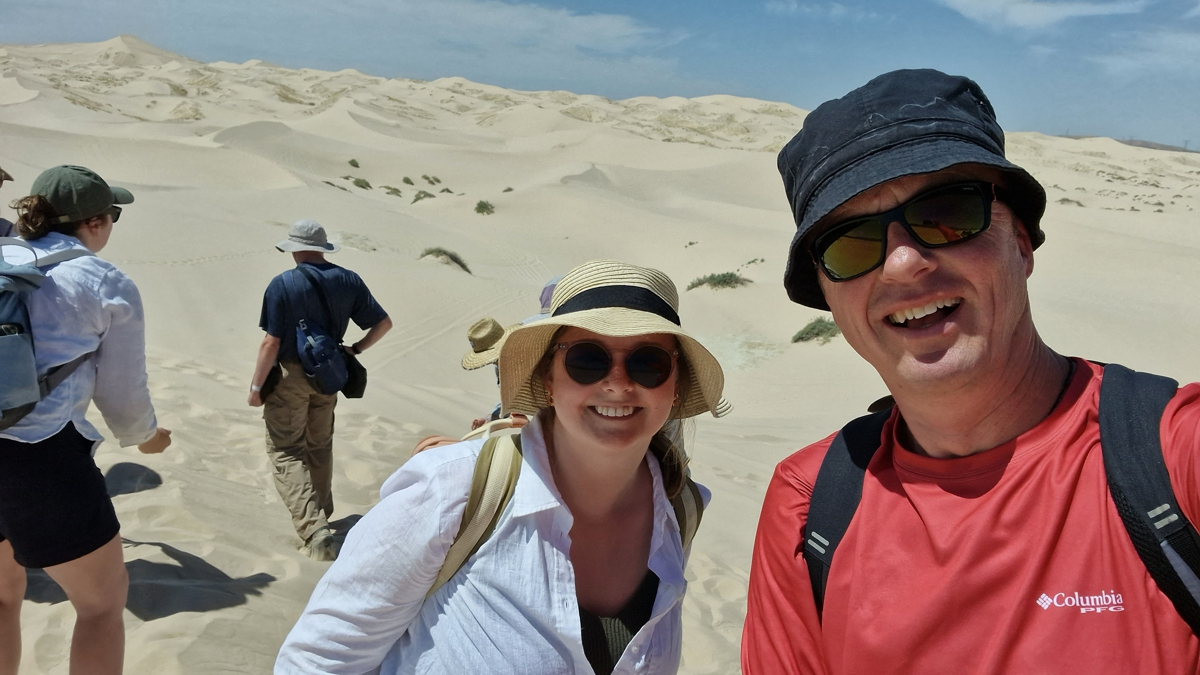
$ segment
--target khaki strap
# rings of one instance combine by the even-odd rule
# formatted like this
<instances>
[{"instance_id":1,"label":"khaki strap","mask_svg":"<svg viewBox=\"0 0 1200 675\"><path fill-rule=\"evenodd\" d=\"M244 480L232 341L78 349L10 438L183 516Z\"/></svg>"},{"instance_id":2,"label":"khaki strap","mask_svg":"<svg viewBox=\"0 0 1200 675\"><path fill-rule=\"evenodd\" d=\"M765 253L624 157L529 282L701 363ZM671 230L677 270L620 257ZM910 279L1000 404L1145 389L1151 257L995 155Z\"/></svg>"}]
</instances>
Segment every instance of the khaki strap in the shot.
<instances>
[{"instance_id":1,"label":"khaki strap","mask_svg":"<svg viewBox=\"0 0 1200 675\"><path fill-rule=\"evenodd\" d=\"M689 476L685 481L683 488L677 496L671 500L679 527L682 548L686 550L691 543L699 527L703 514L704 507L701 493L693 480Z\"/></svg>"},{"instance_id":2,"label":"khaki strap","mask_svg":"<svg viewBox=\"0 0 1200 675\"><path fill-rule=\"evenodd\" d=\"M465 435L460 440L464 441L482 438L490 438L502 435L498 432L508 431L513 429L513 418L509 416L490 421ZM519 434L519 428L514 432Z\"/></svg>"},{"instance_id":3,"label":"khaki strap","mask_svg":"<svg viewBox=\"0 0 1200 675\"><path fill-rule=\"evenodd\" d=\"M491 535L507 503L511 500L520 471L522 460L519 435L487 439L476 461L470 490L459 531L447 553L445 562L425 598L430 597L457 573L465 563Z\"/></svg>"}]
</instances>

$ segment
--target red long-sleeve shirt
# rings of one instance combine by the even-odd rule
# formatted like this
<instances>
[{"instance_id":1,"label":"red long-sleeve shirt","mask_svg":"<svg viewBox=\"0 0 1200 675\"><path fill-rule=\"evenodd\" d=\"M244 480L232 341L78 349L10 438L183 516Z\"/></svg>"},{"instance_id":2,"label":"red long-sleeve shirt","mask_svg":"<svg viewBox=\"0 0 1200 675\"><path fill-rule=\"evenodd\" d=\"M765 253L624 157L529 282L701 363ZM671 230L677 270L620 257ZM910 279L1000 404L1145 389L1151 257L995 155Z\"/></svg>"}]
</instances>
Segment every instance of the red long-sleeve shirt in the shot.
<instances>
[{"instance_id":1,"label":"red long-sleeve shirt","mask_svg":"<svg viewBox=\"0 0 1200 675\"><path fill-rule=\"evenodd\" d=\"M836 553L827 584L822 623L817 618L807 569L802 556L802 532L815 479L833 435L788 457L777 468L766 495L755 544L742 649L744 675L930 673L1200 673L1200 643L1144 568L1109 495L1099 442L1098 407L1101 367L1076 359L1076 373L1061 402L1046 420L1007 444L965 458L936 459L908 452L895 441L895 412L883 431L884 444L867 468L860 505ZM1180 507L1193 523L1200 523L1200 383L1182 387L1165 412L1160 426L1164 457Z\"/></svg>"}]
</instances>

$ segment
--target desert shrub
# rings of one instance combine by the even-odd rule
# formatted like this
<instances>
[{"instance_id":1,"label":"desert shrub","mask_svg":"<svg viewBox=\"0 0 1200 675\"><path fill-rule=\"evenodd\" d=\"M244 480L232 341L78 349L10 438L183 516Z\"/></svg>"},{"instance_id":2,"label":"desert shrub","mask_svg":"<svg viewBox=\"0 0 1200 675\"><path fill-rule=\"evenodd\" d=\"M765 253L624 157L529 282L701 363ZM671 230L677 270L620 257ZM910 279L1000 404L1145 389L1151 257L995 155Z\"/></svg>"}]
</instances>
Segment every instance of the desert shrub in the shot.
<instances>
[{"instance_id":1,"label":"desert shrub","mask_svg":"<svg viewBox=\"0 0 1200 675\"><path fill-rule=\"evenodd\" d=\"M326 184L336 188L343 191L349 191L344 187L336 184L330 181L326 180L327 181L322 181Z\"/></svg>"},{"instance_id":2,"label":"desert shrub","mask_svg":"<svg viewBox=\"0 0 1200 675\"><path fill-rule=\"evenodd\" d=\"M402 182L413 187L414 183L411 178L407 177L403 177Z\"/></svg>"},{"instance_id":3,"label":"desert shrub","mask_svg":"<svg viewBox=\"0 0 1200 675\"><path fill-rule=\"evenodd\" d=\"M415 196L412 202L414 204L419 201L423 199L430 198L434 198L437 196L433 194L424 190L420 190Z\"/></svg>"},{"instance_id":4,"label":"desert shrub","mask_svg":"<svg viewBox=\"0 0 1200 675\"><path fill-rule=\"evenodd\" d=\"M385 190L389 195L397 197L401 197L403 196L400 190L392 186L385 185L381 185L380 188Z\"/></svg>"},{"instance_id":5,"label":"desert shrub","mask_svg":"<svg viewBox=\"0 0 1200 675\"><path fill-rule=\"evenodd\" d=\"M353 178L352 183L357 187L368 190L373 189L370 183L366 179L360 178Z\"/></svg>"},{"instance_id":6,"label":"desert shrub","mask_svg":"<svg viewBox=\"0 0 1200 675\"><path fill-rule=\"evenodd\" d=\"M512 192L514 188L510 187L506 187L502 192L506 193L508 192Z\"/></svg>"},{"instance_id":7,"label":"desert shrub","mask_svg":"<svg viewBox=\"0 0 1200 675\"><path fill-rule=\"evenodd\" d=\"M360 168L360 166L359 162L355 159L350 159L348 162L349 165L355 168Z\"/></svg>"},{"instance_id":8,"label":"desert shrub","mask_svg":"<svg viewBox=\"0 0 1200 675\"><path fill-rule=\"evenodd\" d=\"M689 291L700 286L708 286L713 289L734 288L753 282L752 281L733 272L711 274L694 279L685 289Z\"/></svg>"},{"instance_id":9,"label":"desert shrub","mask_svg":"<svg viewBox=\"0 0 1200 675\"><path fill-rule=\"evenodd\" d=\"M1084 205L1080 201L1064 197L1057 200L1057 203L1065 205L1073 205L1081 207Z\"/></svg>"},{"instance_id":10,"label":"desert shrub","mask_svg":"<svg viewBox=\"0 0 1200 675\"><path fill-rule=\"evenodd\" d=\"M424 250L419 257L419 259L429 256L438 258L448 264L454 264L469 274L471 273L465 261L456 253L440 247L431 247Z\"/></svg>"},{"instance_id":11,"label":"desert shrub","mask_svg":"<svg viewBox=\"0 0 1200 675\"><path fill-rule=\"evenodd\" d=\"M819 340L821 344L827 344L831 339L840 335L841 331L833 321L824 317L817 317L812 320L793 336L792 342L808 342L814 340Z\"/></svg>"},{"instance_id":12,"label":"desert shrub","mask_svg":"<svg viewBox=\"0 0 1200 675\"><path fill-rule=\"evenodd\" d=\"M434 186L441 182L437 177L428 175L423 175L421 176L429 185Z\"/></svg>"},{"instance_id":13,"label":"desert shrub","mask_svg":"<svg viewBox=\"0 0 1200 675\"><path fill-rule=\"evenodd\" d=\"M490 215L494 213L494 207L489 201L479 200L474 209L476 213L484 215Z\"/></svg>"},{"instance_id":14,"label":"desert shrub","mask_svg":"<svg viewBox=\"0 0 1200 675\"><path fill-rule=\"evenodd\" d=\"M441 193L449 193L453 194L453 190L449 188L443 188L439 191L439 195Z\"/></svg>"},{"instance_id":15,"label":"desert shrub","mask_svg":"<svg viewBox=\"0 0 1200 675\"><path fill-rule=\"evenodd\" d=\"M699 242L694 241L690 241L686 244L685 244L684 248L687 248L697 244Z\"/></svg>"}]
</instances>

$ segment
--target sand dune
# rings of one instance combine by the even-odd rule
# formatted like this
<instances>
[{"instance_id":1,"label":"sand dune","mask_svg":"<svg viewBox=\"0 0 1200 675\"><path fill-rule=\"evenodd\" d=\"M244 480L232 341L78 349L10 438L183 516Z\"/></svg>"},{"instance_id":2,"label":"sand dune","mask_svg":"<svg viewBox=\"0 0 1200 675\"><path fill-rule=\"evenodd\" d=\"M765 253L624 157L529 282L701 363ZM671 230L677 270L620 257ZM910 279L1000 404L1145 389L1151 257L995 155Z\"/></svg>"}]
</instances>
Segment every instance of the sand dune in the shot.
<instances>
[{"instance_id":1,"label":"sand dune","mask_svg":"<svg viewBox=\"0 0 1200 675\"><path fill-rule=\"evenodd\" d=\"M366 399L339 403L334 484L339 528L346 529L377 500L377 489L423 434L464 434L470 419L492 408L498 393L489 371L465 372L458 367L468 325L483 315L512 323L535 312L542 282L589 258L613 257L664 269L681 288L700 275L737 270L755 283L738 289L681 292L684 323L722 359L735 415L722 420L699 419L691 446L695 476L715 492L688 570L684 673L735 673L752 539L761 498L775 463L798 447L824 437L885 392L877 377L840 338L825 346L789 340L816 312L788 303L780 283L793 226L775 167L774 152L799 128L806 112L785 104L721 96L616 101L566 92L522 92L451 78L428 82L276 67L262 62L200 64L127 36L97 44L0 47L0 164L18 179L0 194L4 204L22 194L41 170L57 163L84 163L137 195L103 254L135 278L146 300L151 385L162 424L175 430L175 446L154 458L106 443L98 454L121 518L130 575L128 671L174 673L264 672L326 565L303 558L270 478L259 413L243 404L257 346L261 291L291 260L271 248L294 219L315 217L344 248L334 260L363 274L397 328L363 359L372 379ZM1102 138L1072 140L1018 132L1009 136L1010 156L1048 186L1050 203L1032 285L1035 320L1050 344L1063 351L1192 380L1200 378L1200 356L1192 345L1200 327L1199 155L1135 148ZM72 611L52 582L33 574L24 614L24 673L65 673ZM455 250L468 262L472 274L418 255L432 245ZM494 204L494 216L474 213L479 199Z\"/></svg>"}]
</instances>

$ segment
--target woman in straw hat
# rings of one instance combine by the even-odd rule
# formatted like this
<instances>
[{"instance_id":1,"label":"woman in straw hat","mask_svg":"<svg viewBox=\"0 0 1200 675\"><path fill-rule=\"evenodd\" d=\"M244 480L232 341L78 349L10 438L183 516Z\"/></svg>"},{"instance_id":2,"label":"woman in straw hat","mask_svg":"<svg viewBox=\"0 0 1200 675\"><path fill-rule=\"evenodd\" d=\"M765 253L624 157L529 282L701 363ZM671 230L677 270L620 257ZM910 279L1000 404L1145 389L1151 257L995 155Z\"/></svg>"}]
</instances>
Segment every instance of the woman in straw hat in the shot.
<instances>
[{"instance_id":1,"label":"woman in straw hat","mask_svg":"<svg viewBox=\"0 0 1200 675\"><path fill-rule=\"evenodd\" d=\"M532 416L520 433L521 463L513 492L489 536L446 583L433 587L461 524L481 441L434 448L413 458L384 484L381 501L351 531L340 556L318 585L303 615L285 642L276 665L276 673L316 672L447 673L676 673L680 657L684 567L688 555L671 500L681 491L695 486L686 475L687 458L663 430L668 421L720 410L723 375L715 358L680 327L676 286L661 272L612 261L594 261L573 269L556 286L550 316L517 328L508 337L499 356L503 408Z\"/></svg>"}]
</instances>

